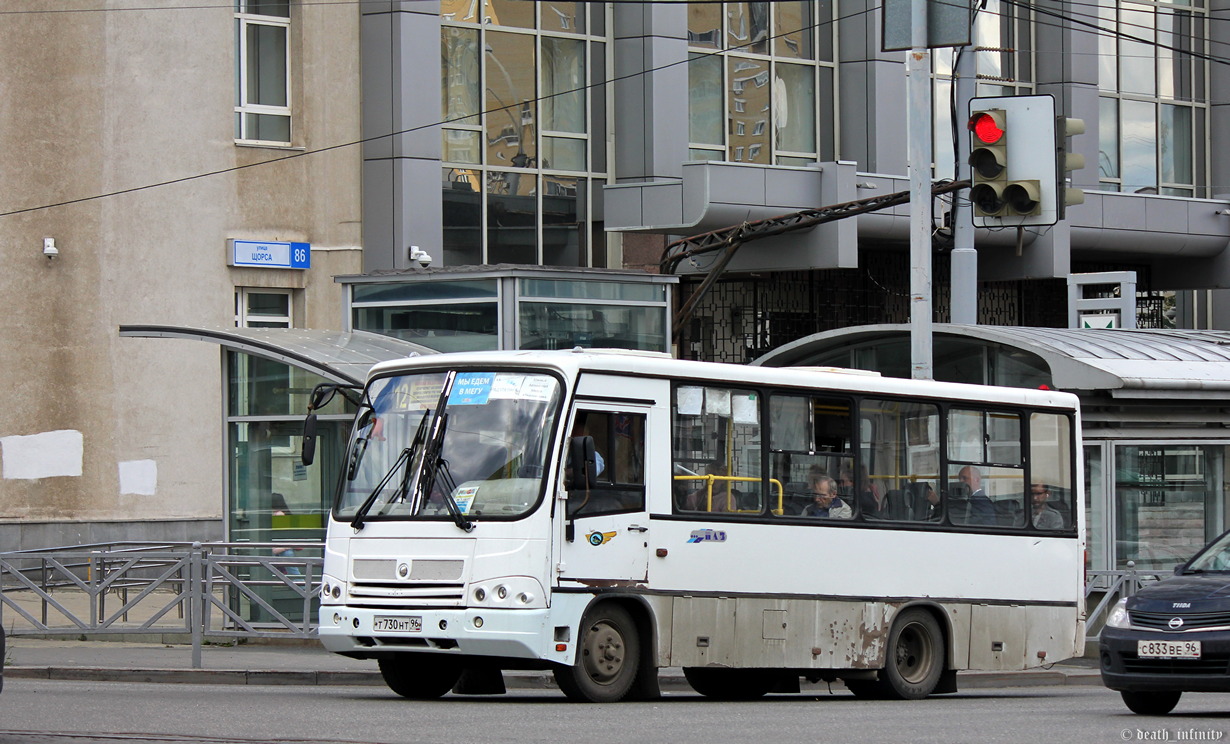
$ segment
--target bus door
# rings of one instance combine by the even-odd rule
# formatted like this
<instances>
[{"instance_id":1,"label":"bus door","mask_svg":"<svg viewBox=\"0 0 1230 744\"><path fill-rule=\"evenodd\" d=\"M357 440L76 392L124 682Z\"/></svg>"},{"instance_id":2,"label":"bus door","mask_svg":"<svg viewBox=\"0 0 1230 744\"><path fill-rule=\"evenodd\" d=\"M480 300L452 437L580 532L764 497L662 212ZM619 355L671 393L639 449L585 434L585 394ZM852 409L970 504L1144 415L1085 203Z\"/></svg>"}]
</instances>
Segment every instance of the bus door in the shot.
<instances>
[{"instance_id":1,"label":"bus door","mask_svg":"<svg viewBox=\"0 0 1230 744\"><path fill-rule=\"evenodd\" d=\"M647 579L649 522L646 506L646 451L645 440L650 409L644 406L583 403L575 409L570 431L573 437L588 436L593 438L596 481L588 488L574 488L567 491L564 511L563 540L559 556L564 565L560 577L562 581L601 582L643 582Z\"/></svg>"}]
</instances>

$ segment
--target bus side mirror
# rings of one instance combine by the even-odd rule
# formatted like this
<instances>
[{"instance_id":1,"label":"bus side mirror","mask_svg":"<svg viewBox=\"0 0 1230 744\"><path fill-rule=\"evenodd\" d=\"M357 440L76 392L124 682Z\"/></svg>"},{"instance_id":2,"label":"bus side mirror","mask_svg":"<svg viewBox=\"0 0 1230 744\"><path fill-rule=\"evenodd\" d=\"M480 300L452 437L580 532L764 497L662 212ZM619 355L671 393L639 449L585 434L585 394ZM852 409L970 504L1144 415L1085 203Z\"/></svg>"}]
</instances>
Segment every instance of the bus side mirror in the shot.
<instances>
[{"instance_id":1,"label":"bus side mirror","mask_svg":"<svg viewBox=\"0 0 1230 744\"><path fill-rule=\"evenodd\" d=\"M313 463L316 446L317 417L314 413L306 416L304 423L302 442L301 461L304 466L309 466Z\"/></svg>"},{"instance_id":2,"label":"bus side mirror","mask_svg":"<svg viewBox=\"0 0 1230 744\"><path fill-rule=\"evenodd\" d=\"M568 491L579 490L587 490L593 487L597 480L597 471L594 440L591 436L579 436L569 439L568 465L565 487Z\"/></svg>"}]
</instances>

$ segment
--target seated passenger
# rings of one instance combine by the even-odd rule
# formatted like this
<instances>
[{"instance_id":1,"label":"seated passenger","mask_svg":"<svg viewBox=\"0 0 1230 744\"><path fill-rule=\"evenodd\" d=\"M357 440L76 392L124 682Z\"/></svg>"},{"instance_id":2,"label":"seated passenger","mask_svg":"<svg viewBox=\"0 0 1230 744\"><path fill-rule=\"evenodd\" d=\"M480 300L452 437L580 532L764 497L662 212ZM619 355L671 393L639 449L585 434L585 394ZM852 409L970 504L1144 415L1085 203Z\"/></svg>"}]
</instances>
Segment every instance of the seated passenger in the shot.
<instances>
[{"instance_id":1,"label":"seated passenger","mask_svg":"<svg viewBox=\"0 0 1230 744\"><path fill-rule=\"evenodd\" d=\"M852 516L852 510L850 506L842 501L838 495L835 480L822 472L811 476L811 485L813 492L813 502L805 507L802 512L802 516L811 517L848 519Z\"/></svg>"},{"instance_id":2,"label":"seated passenger","mask_svg":"<svg viewBox=\"0 0 1230 744\"><path fill-rule=\"evenodd\" d=\"M1048 503L1051 494L1048 486L1042 483L1033 483L1031 487L1031 495L1033 507L1033 523L1036 528L1046 530L1060 530L1064 528L1064 521L1062 515Z\"/></svg>"}]
</instances>

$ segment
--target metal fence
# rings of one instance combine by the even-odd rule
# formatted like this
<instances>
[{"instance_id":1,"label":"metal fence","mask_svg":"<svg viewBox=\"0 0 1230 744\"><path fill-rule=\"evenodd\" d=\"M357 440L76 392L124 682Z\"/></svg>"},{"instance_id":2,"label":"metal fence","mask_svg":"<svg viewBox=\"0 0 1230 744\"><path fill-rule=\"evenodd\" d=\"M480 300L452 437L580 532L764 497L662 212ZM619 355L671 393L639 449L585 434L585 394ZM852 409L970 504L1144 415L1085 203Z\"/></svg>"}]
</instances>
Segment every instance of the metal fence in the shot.
<instances>
[{"instance_id":1,"label":"metal fence","mask_svg":"<svg viewBox=\"0 0 1230 744\"><path fill-rule=\"evenodd\" d=\"M281 543L109 543L43 550L0 552L0 622L11 635L171 634L191 637L193 666L201 667L201 647L207 638L316 638L316 614L322 561L319 542ZM1135 594L1141 586L1161 577L1155 572L1140 572L1130 564L1126 570L1086 572L1087 643L1095 643L1110 608L1121 598ZM272 552L293 549L294 554Z\"/></svg>"},{"instance_id":2,"label":"metal fence","mask_svg":"<svg viewBox=\"0 0 1230 744\"><path fill-rule=\"evenodd\" d=\"M10 635L175 634L191 637L194 668L201 666L201 647L206 638L314 638L321 563L319 542L277 543L111 543L42 550L0 552L0 621Z\"/></svg>"}]
</instances>

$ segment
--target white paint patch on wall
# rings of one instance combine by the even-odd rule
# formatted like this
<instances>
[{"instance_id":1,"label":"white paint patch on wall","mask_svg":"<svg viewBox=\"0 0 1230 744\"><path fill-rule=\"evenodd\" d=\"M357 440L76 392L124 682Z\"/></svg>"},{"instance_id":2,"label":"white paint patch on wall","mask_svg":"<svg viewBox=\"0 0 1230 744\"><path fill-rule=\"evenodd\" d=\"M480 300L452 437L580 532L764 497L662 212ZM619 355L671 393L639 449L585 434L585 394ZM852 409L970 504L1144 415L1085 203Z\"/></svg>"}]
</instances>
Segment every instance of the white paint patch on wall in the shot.
<instances>
[{"instance_id":1,"label":"white paint patch on wall","mask_svg":"<svg viewBox=\"0 0 1230 744\"><path fill-rule=\"evenodd\" d=\"M7 479L35 479L65 476L81 476L83 464L83 434L75 430L58 430L31 435L0 437L0 477Z\"/></svg>"},{"instance_id":2,"label":"white paint patch on wall","mask_svg":"<svg viewBox=\"0 0 1230 744\"><path fill-rule=\"evenodd\" d=\"M119 482L121 494L143 495L152 496L156 493L157 473L157 465L155 460L119 461Z\"/></svg>"}]
</instances>

